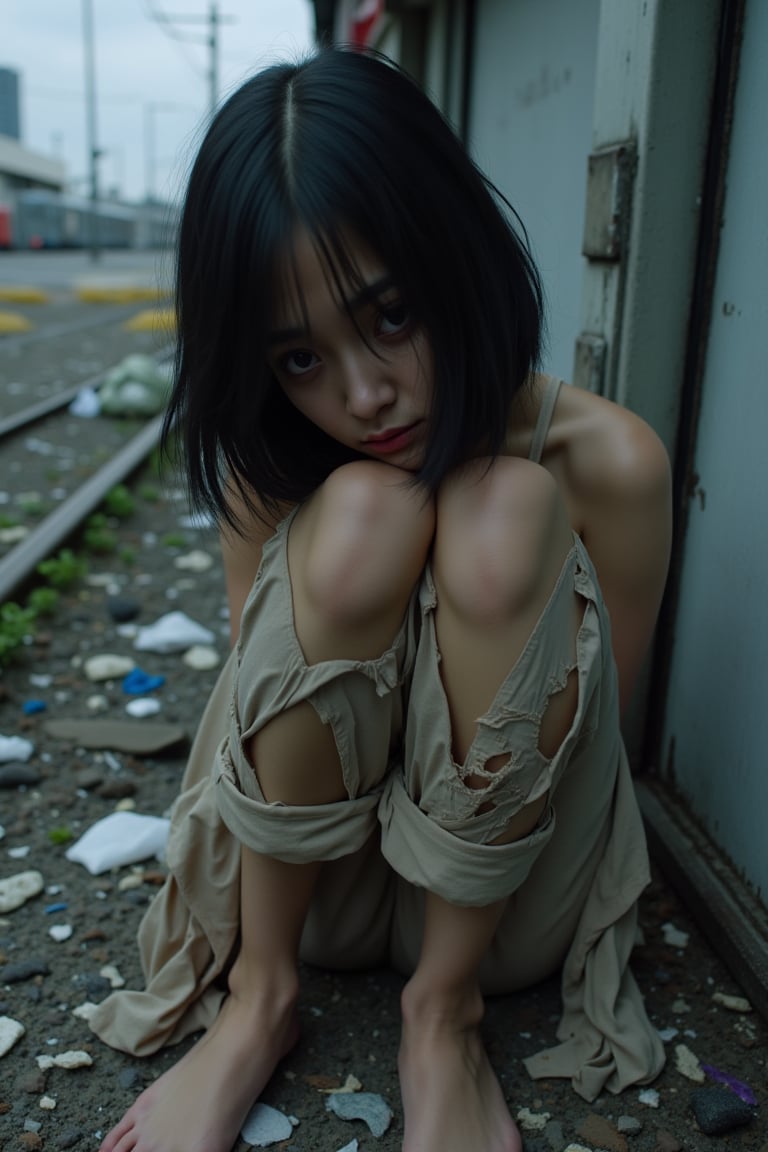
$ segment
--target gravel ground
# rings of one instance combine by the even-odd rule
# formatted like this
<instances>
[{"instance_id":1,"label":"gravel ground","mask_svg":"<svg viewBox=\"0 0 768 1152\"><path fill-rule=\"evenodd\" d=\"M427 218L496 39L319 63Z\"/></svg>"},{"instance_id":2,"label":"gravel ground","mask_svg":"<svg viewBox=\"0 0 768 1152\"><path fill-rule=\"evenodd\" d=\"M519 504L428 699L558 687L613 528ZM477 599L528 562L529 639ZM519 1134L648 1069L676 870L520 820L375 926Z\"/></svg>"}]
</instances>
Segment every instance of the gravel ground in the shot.
<instances>
[{"instance_id":1,"label":"gravel ground","mask_svg":"<svg viewBox=\"0 0 768 1152\"><path fill-rule=\"evenodd\" d=\"M108 557L90 558L88 577L64 597L58 612L0 678L0 735L25 737L35 748L29 760L0 765L0 880L31 869L42 873L45 890L19 908L0 916L0 1014L22 1024L26 1032L0 1060L0 1148L7 1149L94 1148L140 1090L177 1059L184 1046L145 1060L134 1060L102 1045L74 1012L82 1003L103 999L117 973L131 987L142 986L135 940L140 918L162 879L163 865L154 858L96 876L66 858L66 835L76 839L98 820L127 803L143 814L163 816L176 794L188 745L217 671L191 670L178 654L135 653L131 639L120 634L107 606L115 592L139 605L138 625L148 624L177 609L215 633L214 647L223 661L227 648L223 585L213 530L184 526L187 509L179 493L163 487L160 500L138 499L135 515L120 524L120 548ZM668 1066L654 1085L658 1106L643 1102L637 1088L587 1104L562 1082L528 1080L520 1061L553 1041L560 1002L555 980L522 995L491 1000L486 1019L487 1043L513 1112L526 1107L544 1126L524 1132L526 1152L563 1152L571 1143L587 1149L674 1150L768 1152L766 1026L753 1012L735 1011L712 997L742 995L659 872L640 904L645 941L636 950L633 966L655 1025L667 1035ZM386 971L342 975L307 969L303 972L302 1042L278 1070L262 1099L299 1121L283 1149L336 1152L358 1139L360 1149L399 1150L403 1127L396 1076L399 978ZM160 755L139 756L108 749L89 749L52 736L45 727L50 721L93 718L88 699L98 693L106 699L102 719L126 720L126 697L118 680L95 685L85 677L84 660L103 652L131 656L146 673L166 677L155 695L162 707L156 718L132 721L139 728L160 721L180 726L186 740ZM749 1122L723 1135L704 1135L691 1108L691 1092L700 1087L677 1067L677 1047L683 1045L716 1074L729 1075L739 1092L755 1094ZM364 1123L331 1116L320 1088L342 1084L352 1074L367 1092L381 1094L395 1113L386 1135L375 1139ZM81 1067L40 1069L37 1057L84 1051L93 1063ZM200 573L177 567L175 562L197 549L211 555L213 566ZM27 715L24 704L41 700L46 710ZM51 928L72 928L65 939L55 940Z\"/></svg>"}]
</instances>

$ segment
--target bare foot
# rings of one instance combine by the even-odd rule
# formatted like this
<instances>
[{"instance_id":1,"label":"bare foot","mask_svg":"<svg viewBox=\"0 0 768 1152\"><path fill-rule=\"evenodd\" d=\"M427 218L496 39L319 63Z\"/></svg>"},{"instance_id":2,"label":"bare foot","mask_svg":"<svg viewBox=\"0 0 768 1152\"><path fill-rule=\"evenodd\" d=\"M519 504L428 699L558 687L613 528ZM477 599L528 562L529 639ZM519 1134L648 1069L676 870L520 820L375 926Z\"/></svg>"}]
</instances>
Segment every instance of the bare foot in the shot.
<instances>
[{"instance_id":1,"label":"bare foot","mask_svg":"<svg viewBox=\"0 0 768 1152\"><path fill-rule=\"evenodd\" d=\"M477 998L454 1013L413 1010L404 998L403 1028L399 1058L399 1071L405 1121L404 1152L522 1152L521 1137L509 1111L497 1078L489 1062L479 1031L482 1003L478 993Z\"/></svg>"},{"instance_id":2,"label":"bare foot","mask_svg":"<svg viewBox=\"0 0 768 1152\"><path fill-rule=\"evenodd\" d=\"M140 1095L122 1119L105 1137L98 1152L229 1152L235 1143L245 1117L270 1078L278 1062L297 1043L298 1025L294 999L278 1008L273 1000L257 1005L230 995L224 1002L217 1020L182 1059Z\"/></svg>"}]
</instances>

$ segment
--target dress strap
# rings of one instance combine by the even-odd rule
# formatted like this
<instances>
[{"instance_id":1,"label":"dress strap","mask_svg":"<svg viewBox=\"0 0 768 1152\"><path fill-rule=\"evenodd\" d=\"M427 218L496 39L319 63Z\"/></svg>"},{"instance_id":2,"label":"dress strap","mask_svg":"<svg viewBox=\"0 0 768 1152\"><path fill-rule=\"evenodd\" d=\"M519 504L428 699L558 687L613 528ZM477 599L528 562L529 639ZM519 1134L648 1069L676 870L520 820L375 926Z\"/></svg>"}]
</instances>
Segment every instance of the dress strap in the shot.
<instances>
[{"instance_id":1,"label":"dress strap","mask_svg":"<svg viewBox=\"0 0 768 1152\"><path fill-rule=\"evenodd\" d=\"M533 435L529 455L529 459L536 463L540 462L546 438L550 425L552 416L562 382L558 377L546 376L541 405Z\"/></svg>"}]
</instances>

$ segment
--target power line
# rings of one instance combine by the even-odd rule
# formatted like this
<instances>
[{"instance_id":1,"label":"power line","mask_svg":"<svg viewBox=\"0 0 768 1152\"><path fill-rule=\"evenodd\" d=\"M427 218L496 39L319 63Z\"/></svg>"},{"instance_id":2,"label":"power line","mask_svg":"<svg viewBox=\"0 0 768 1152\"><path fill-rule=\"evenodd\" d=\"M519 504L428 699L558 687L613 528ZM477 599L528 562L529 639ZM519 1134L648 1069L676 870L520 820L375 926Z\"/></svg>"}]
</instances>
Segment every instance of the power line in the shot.
<instances>
[{"instance_id":1,"label":"power line","mask_svg":"<svg viewBox=\"0 0 768 1152\"><path fill-rule=\"evenodd\" d=\"M219 27L224 23L233 23L236 17L220 15L215 0L210 1L208 15L170 14L160 10L154 0L144 0L150 18L156 22L169 37L178 43L207 43L209 51L208 79L209 83L209 110L212 117L218 100L219 76ZM202 24L208 24L208 35L204 38L198 38L185 35L173 26L177 24ZM199 75L201 75L195 64L187 56L187 61Z\"/></svg>"}]
</instances>

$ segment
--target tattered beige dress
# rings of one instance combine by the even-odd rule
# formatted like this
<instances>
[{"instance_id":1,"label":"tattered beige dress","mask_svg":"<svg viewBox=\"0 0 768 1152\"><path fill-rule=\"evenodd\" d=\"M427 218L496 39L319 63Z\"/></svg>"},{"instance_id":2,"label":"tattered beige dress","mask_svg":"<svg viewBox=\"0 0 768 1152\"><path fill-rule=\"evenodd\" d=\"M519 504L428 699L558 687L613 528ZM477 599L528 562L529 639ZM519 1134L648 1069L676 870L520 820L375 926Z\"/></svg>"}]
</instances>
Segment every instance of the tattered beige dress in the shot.
<instances>
[{"instance_id":1,"label":"tattered beige dress","mask_svg":"<svg viewBox=\"0 0 768 1152\"><path fill-rule=\"evenodd\" d=\"M452 761L448 707L441 687L434 624L435 591L428 569L393 647L373 662L333 661L307 667L293 631L286 547L290 516L264 548L262 564L244 612L241 634L205 710L174 808L167 853L169 876L141 922L139 943L146 984L143 991L118 990L98 1007L90 1026L108 1045L136 1055L147 1055L213 1023L226 992L225 972L239 941L239 844L287 861L326 861L302 936L301 957L312 964L347 969L390 964L403 973L412 971L418 959L425 888L457 904L480 906L508 897L505 914L481 970L483 988L492 993L521 990L561 969L563 1011L556 1046L525 1061L532 1077L567 1077L585 1099L654 1079L664 1064L663 1048L628 966L637 931L637 900L650 878L644 832L618 724L617 684L606 611L589 558L577 535L537 626L484 718L464 764ZM339 803L306 807L266 803L243 751L251 735L276 714L308 699L335 735L348 797ZM578 674L578 706L570 730L554 756L546 758L538 748L539 725L550 698L574 671ZM549 803L531 835L510 844L491 843L516 811L546 793ZM538 462L556 398L558 382L549 380L530 455ZM575 646L570 632L575 595L582 613ZM503 769L485 772L485 761L506 752Z\"/></svg>"}]
</instances>

